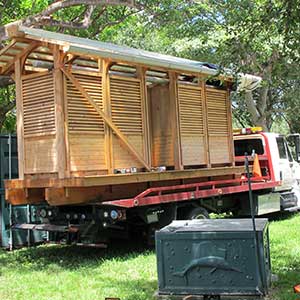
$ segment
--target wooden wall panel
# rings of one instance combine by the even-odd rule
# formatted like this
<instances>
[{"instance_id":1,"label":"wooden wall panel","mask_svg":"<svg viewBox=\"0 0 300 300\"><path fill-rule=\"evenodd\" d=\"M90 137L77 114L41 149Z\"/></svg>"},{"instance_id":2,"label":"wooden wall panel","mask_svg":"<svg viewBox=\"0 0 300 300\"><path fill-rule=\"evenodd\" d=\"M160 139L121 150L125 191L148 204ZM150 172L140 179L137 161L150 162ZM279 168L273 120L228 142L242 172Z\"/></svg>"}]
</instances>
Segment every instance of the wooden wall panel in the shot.
<instances>
[{"instance_id":1,"label":"wooden wall panel","mask_svg":"<svg viewBox=\"0 0 300 300\"><path fill-rule=\"evenodd\" d=\"M171 103L169 89L169 84L163 85L158 85L148 89L150 111L151 117L151 132L152 158L153 166L174 166L174 150L172 129L172 125L175 120L174 116L170 112L170 107Z\"/></svg>"},{"instance_id":2,"label":"wooden wall panel","mask_svg":"<svg viewBox=\"0 0 300 300\"><path fill-rule=\"evenodd\" d=\"M182 157L184 166L190 166L205 165L206 163L206 157L205 138L202 136L182 136L181 139L182 151L183 155Z\"/></svg>"},{"instance_id":3,"label":"wooden wall panel","mask_svg":"<svg viewBox=\"0 0 300 300\"><path fill-rule=\"evenodd\" d=\"M101 170L106 169L105 155L104 142L104 134L94 135L84 134L70 134L69 138L70 156L70 167L71 171L88 171Z\"/></svg>"},{"instance_id":4,"label":"wooden wall panel","mask_svg":"<svg viewBox=\"0 0 300 300\"><path fill-rule=\"evenodd\" d=\"M114 134L112 138L113 148L113 158L114 168L118 169L119 168L142 167L142 166L138 160L134 158L130 152L122 145L122 143L119 138L115 135ZM128 139L131 144L134 145L135 149L141 154L143 153L143 137L140 135L131 135L126 137L128 138Z\"/></svg>"},{"instance_id":5,"label":"wooden wall panel","mask_svg":"<svg viewBox=\"0 0 300 300\"><path fill-rule=\"evenodd\" d=\"M32 78L24 79L22 81L23 108L24 120L24 137L27 137L39 135L51 134L55 133L55 117L54 94L54 89L53 74L49 73L44 75L36 76Z\"/></svg>"},{"instance_id":6,"label":"wooden wall panel","mask_svg":"<svg viewBox=\"0 0 300 300\"><path fill-rule=\"evenodd\" d=\"M112 120L114 123L127 138L132 145L140 155L144 156L144 138L143 131L142 108L141 83L139 79L131 78L112 77L110 80L110 92L111 114ZM113 168L115 169L122 168L135 167L139 168L144 166L128 151L117 137L115 134L112 138L113 164Z\"/></svg>"},{"instance_id":7,"label":"wooden wall panel","mask_svg":"<svg viewBox=\"0 0 300 300\"><path fill-rule=\"evenodd\" d=\"M178 93L180 124L180 130L182 150L182 160L184 166L194 165L202 165L207 163L206 159L204 131L204 113L202 92L201 88L196 86L179 84L178 87Z\"/></svg>"},{"instance_id":8,"label":"wooden wall panel","mask_svg":"<svg viewBox=\"0 0 300 300\"><path fill-rule=\"evenodd\" d=\"M206 100L207 102L207 110L208 130L209 146L210 160L211 164L225 164L232 163L230 142L231 144L231 127L229 122L231 122L231 117L228 111L229 102L228 95L226 90L222 90L207 88Z\"/></svg>"},{"instance_id":9,"label":"wooden wall panel","mask_svg":"<svg viewBox=\"0 0 300 300\"><path fill-rule=\"evenodd\" d=\"M48 173L52 173L57 171L57 160L56 151L55 147L56 143L55 135L50 136L25 138L24 149L25 147L25 174Z\"/></svg>"},{"instance_id":10,"label":"wooden wall panel","mask_svg":"<svg viewBox=\"0 0 300 300\"><path fill-rule=\"evenodd\" d=\"M231 159L228 144L228 137L222 136L209 136L209 143L210 155L210 159L212 164L230 163Z\"/></svg>"}]
</instances>

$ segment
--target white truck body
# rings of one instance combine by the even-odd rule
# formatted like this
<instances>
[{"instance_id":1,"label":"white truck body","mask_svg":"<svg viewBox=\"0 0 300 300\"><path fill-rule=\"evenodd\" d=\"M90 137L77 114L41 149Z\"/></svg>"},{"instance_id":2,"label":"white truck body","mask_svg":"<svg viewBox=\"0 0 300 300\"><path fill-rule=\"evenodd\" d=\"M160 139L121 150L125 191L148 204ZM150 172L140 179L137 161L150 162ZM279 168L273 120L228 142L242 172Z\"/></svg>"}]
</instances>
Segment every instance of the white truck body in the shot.
<instances>
[{"instance_id":1,"label":"white truck body","mask_svg":"<svg viewBox=\"0 0 300 300\"><path fill-rule=\"evenodd\" d=\"M249 155L256 153L263 160L265 156L271 164L268 171L275 181L279 181L282 183L277 187L273 189L275 191L281 194L281 200L283 205L285 195L293 194L297 197L298 201L296 206L300 206L300 189L299 185L300 181L300 167L299 163L295 161L292 155L287 142L283 135L276 133L272 133L258 132L260 133L244 134L239 134L234 136L235 149L237 157L241 156L243 150Z\"/></svg>"}]
</instances>

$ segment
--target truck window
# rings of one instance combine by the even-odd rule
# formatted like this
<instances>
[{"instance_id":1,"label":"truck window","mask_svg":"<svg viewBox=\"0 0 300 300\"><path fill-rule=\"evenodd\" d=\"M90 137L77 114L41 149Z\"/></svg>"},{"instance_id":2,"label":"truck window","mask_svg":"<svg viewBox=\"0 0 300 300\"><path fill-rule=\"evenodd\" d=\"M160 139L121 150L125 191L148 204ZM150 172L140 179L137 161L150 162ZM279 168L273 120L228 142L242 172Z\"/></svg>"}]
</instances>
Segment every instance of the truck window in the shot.
<instances>
[{"instance_id":1,"label":"truck window","mask_svg":"<svg viewBox=\"0 0 300 300\"><path fill-rule=\"evenodd\" d=\"M293 157L290 150L287 142L285 140L286 151L287 149L288 158L289 162L293 162Z\"/></svg>"},{"instance_id":2,"label":"truck window","mask_svg":"<svg viewBox=\"0 0 300 300\"><path fill-rule=\"evenodd\" d=\"M251 155L253 151L254 150L256 154L260 154L258 155L264 154L264 148L261 139L247 139L243 140L235 140L234 142L235 156L244 156L246 152L249 155Z\"/></svg>"},{"instance_id":3,"label":"truck window","mask_svg":"<svg viewBox=\"0 0 300 300\"><path fill-rule=\"evenodd\" d=\"M287 159L287 153L284 141L284 138L282 137L277 137L276 139L279 152L279 157L282 159Z\"/></svg>"}]
</instances>

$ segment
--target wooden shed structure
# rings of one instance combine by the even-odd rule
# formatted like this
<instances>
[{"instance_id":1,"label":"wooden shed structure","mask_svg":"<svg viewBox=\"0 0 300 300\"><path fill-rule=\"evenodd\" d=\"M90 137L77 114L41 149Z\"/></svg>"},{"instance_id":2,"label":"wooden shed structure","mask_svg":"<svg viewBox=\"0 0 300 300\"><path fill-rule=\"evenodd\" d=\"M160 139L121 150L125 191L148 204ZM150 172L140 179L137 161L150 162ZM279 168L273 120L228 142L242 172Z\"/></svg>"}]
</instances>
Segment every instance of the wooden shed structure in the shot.
<instances>
[{"instance_id":1,"label":"wooden shed structure","mask_svg":"<svg viewBox=\"0 0 300 300\"><path fill-rule=\"evenodd\" d=\"M7 199L12 203L33 203L45 199L52 205L75 203L83 203L97 199L111 199L129 196L124 191L124 184L143 183L134 185L140 190L154 183L165 184L170 180L206 180L214 176L234 176L242 172L242 168L234 166L231 119L231 106L229 98L231 78L224 76L217 77L224 83L216 87L208 83L208 79L217 74L217 70L199 62L76 37L42 30L23 27L12 27L9 32L11 43L0 52L0 74L13 76L16 86L18 151L19 155L19 180L7 181ZM105 196L100 187L108 189L110 185L110 196ZM116 188L118 192L112 192Z\"/></svg>"}]
</instances>

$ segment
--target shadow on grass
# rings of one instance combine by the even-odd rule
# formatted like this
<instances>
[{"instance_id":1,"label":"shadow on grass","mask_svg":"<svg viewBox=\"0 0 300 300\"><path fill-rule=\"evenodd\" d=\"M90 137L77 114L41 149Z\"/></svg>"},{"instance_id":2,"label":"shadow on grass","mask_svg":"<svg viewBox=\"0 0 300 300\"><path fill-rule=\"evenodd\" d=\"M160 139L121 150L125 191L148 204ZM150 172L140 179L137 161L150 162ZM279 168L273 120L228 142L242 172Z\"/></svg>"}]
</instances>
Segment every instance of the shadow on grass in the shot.
<instances>
[{"instance_id":1,"label":"shadow on grass","mask_svg":"<svg viewBox=\"0 0 300 300\"><path fill-rule=\"evenodd\" d=\"M299 215L299 212L281 212L277 213L274 213L269 216L268 215L269 221L277 221L288 220L293 218L297 215Z\"/></svg>"},{"instance_id":2,"label":"shadow on grass","mask_svg":"<svg viewBox=\"0 0 300 300\"><path fill-rule=\"evenodd\" d=\"M275 296L274 299L287 300L294 300L299 299L299 296L293 292L293 286L297 284L300 284L300 269L298 266L298 269L288 270L279 272L276 274L280 277L278 281L273 283L272 285L273 295Z\"/></svg>"},{"instance_id":3,"label":"shadow on grass","mask_svg":"<svg viewBox=\"0 0 300 300\"><path fill-rule=\"evenodd\" d=\"M113 241L107 249L75 246L57 245L44 245L36 247L26 248L12 251L12 252L0 251L0 266L4 267L14 267L22 269L22 267L30 266L31 270L39 270L42 268L46 268L50 265L56 265L65 269L72 269L72 270L84 267L92 267L96 264L98 266L106 260L115 259L119 261L125 261L136 257L140 255L145 255L153 253L153 249L146 248L143 244L131 241Z\"/></svg>"},{"instance_id":4,"label":"shadow on grass","mask_svg":"<svg viewBox=\"0 0 300 300\"><path fill-rule=\"evenodd\" d=\"M103 295L106 297L119 297L123 300L137 300L144 299L148 300L155 299L154 294L157 289L157 281L155 280L147 280L143 279L131 280L124 280L116 279L111 281L111 286L113 287L117 287L118 290L122 291L122 296L118 295Z\"/></svg>"}]
</instances>

